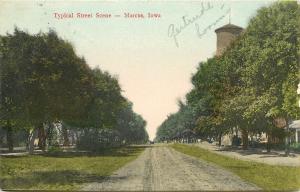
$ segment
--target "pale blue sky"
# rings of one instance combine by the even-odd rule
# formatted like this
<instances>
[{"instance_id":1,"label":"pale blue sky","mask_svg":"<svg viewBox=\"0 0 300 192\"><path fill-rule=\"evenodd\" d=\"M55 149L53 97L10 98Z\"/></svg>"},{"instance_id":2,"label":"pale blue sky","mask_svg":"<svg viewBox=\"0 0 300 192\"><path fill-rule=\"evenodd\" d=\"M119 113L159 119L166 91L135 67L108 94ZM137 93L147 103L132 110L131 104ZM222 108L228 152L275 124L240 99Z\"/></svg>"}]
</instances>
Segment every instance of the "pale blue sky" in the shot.
<instances>
[{"instance_id":1,"label":"pale blue sky","mask_svg":"<svg viewBox=\"0 0 300 192\"><path fill-rule=\"evenodd\" d=\"M176 26L183 25L182 17L191 18L201 12L201 2L206 6L207 1L146 1L142 2L130 1L32 1L1 1L0 6L0 34L13 31L14 26L32 33L36 33L40 31L46 32L50 28L55 29L62 38L71 42L75 47L77 54L85 57L91 67L99 66L100 68L118 76L124 95L134 103L134 110L145 118L148 124L147 129L150 137L154 138L156 129L169 114L177 111L176 98L183 99L185 94L191 89L190 77L196 70L198 63L214 55L216 48L216 36L214 30L219 27L228 23L228 15L209 30L201 39L197 36L194 23L185 28L178 36L179 48L168 35L168 30L170 23ZM249 20L256 12L258 8L269 5L272 1L210 1L213 8L207 11L203 15L196 23L203 29L213 23L231 7L231 23L245 28ZM128 19L124 18L98 19L69 19L59 20L54 18L54 12L61 13L91 13L95 16L97 12L123 15L124 12L148 14L148 12L161 13L161 19Z\"/></svg>"}]
</instances>

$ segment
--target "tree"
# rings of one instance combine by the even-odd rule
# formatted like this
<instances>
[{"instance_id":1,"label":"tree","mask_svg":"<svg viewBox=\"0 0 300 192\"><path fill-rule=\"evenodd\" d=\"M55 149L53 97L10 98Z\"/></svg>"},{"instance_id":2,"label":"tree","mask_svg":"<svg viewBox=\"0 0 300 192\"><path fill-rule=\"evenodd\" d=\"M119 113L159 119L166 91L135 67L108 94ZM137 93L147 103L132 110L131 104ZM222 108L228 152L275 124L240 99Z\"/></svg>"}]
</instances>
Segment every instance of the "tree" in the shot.
<instances>
[{"instance_id":1,"label":"tree","mask_svg":"<svg viewBox=\"0 0 300 192\"><path fill-rule=\"evenodd\" d=\"M276 123L279 119L285 119L287 130L286 136L288 136L288 122L293 118L299 118L300 111L297 105L297 98L296 91L299 80L299 74L300 68L299 63L299 55L300 51L299 40L300 8L296 2L278 2L268 7L258 10L257 15L251 19L248 26L245 30L226 50L221 56L211 58L206 61L200 63L196 73L192 77L193 89L187 95L187 105L193 108L197 117L196 129L198 134L204 137L210 136L218 138L220 143L221 136L227 133L234 127L242 132L243 146L246 149L248 145L248 137L249 133L259 133L266 132L268 136L268 149L273 136L279 138L283 135ZM166 129L166 125L164 122L160 128ZM174 126L173 130L167 130L170 133L177 130ZM167 131L160 131L158 134L162 133L166 135Z\"/></svg>"},{"instance_id":2,"label":"tree","mask_svg":"<svg viewBox=\"0 0 300 192\"><path fill-rule=\"evenodd\" d=\"M15 29L14 33L1 37L1 47L0 51L1 55L1 119L2 126L8 130L8 139L11 150L11 135L13 127L27 127L31 132L30 152L33 152L33 142L37 134L39 137L39 145L41 149L45 149L47 135L45 131L45 126L58 121L65 122L71 125L76 125L80 127L92 126L96 128L112 128L116 126L116 115L122 106L122 103L124 99L121 95L121 90L116 79L106 72L103 73L100 69L91 70L86 63L84 59L77 56L71 44L59 38L54 31L32 35L22 31ZM65 129L63 133L68 133Z\"/></svg>"},{"instance_id":3,"label":"tree","mask_svg":"<svg viewBox=\"0 0 300 192\"><path fill-rule=\"evenodd\" d=\"M133 104L131 102L127 101L124 104L125 107L118 113L117 122L117 129L116 129L120 134L120 141L128 144L133 143L143 143L147 142L149 138L146 129L145 130L146 125L146 121L139 115L134 112L132 108Z\"/></svg>"}]
</instances>

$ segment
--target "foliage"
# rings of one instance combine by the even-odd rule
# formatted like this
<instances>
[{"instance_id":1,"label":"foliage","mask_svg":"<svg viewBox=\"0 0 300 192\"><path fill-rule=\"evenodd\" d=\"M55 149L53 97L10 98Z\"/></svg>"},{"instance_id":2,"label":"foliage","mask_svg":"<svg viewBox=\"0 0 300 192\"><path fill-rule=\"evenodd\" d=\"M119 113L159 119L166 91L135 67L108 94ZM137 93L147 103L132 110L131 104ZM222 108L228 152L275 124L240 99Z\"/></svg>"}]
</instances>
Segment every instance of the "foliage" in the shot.
<instances>
[{"instance_id":1,"label":"foliage","mask_svg":"<svg viewBox=\"0 0 300 192\"><path fill-rule=\"evenodd\" d=\"M300 152L300 143L294 143L291 145L291 149L295 151Z\"/></svg>"},{"instance_id":2,"label":"foliage","mask_svg":"<svg viewBox=\"0 0 300 192\"><path fill-rule=\"evenodd\" d=\"M194 113L193 108L191 108L180 101L179 102L179 110L176 114L172 114L168 116L167 120L164 121L158 129L157 131L157 135L156 140L161 141L165 140L180 139L186 138L184 133L189 132L193 132L192 130L195 125L194 123L195 121L195 117Z\"/></svg>"},{"instance_id":3,"label":"foliage","mask_svg":"<svg viewBox=\"0 0 300 192\"><path fill-rule=\"evenodd\" d=\"M129 143L144 143L148 141L149 137L146 130L146 121L139 115L135 113L132 108L133 106L132 102L127 101L124 108L118 114L116 130L118 131L121 141L128 144Z\"/></svg>"},{"instance_id":4,"label":"foliage","mask_svg":"<svg viewBox=\"0 0 300 192\"><path fill-rule=\"evenodd\" d=\"M92 130L98 133L102 130L116 130L121 117L119 114L127 105L126 99L122 96L120 87L117 79L107 72L103 72L100 68L91 69L87 64L84 58L77 56L72 44L58 37L55 31L51 30L47 33L40 33L33 35L16 28L13 34L8 34L4 36L0 36L0 49L1 61L0 66L1 72L0 76L1 86L0 124L1 128L6 130L8 143L11 150L13 145L12 130L25 129L28 131L32 130L30 135L31 141L29 146L33 146L34 134L38 132L39 139L39 146L44 150L47 137L51 137L52 127L48 128L48 134L46 133L47 125L59 122L64 125L64 139L68 138L65 126L70 129L74 128L79 132L87 132L82 130ZM131 140L134 141L146 140L147 134L145 128L146 122L139 116L133 112L135 116L134 124L138 121L139 125L123 127L128 132L140 131L137 138L133 133Z\"/></svg>"},{"instance_id":5,"label":"foliage","mask_svg":"<svg viewBox=\"0 0 300 192\"><path fill-rule=\"evenodd\" d=\"M247 27L244 31L226 50L221 56L216 56L200 63L196 73L192 77L193 89L186 95L188 108L192 108L195 126L192 129L202 138L210 137L221 138L221 136L233 130L233 128L240 130L243 135L243 145L247 147L249 133L258 134L265 132L270 137L275 137L279 139L287 134L278 135L278 126L275 122L279 119L283 119L286 123L291 119L295 119L299 118L300 112L298 105L296 90L299 82L299 74L300 68L299 63L300 43L300 6L295 2L277 2L269 7L265 7L257 11L256 16L251 19ZM169 117L158 129L157 136L159 138L163 137L167 138L181 132L175 129L182 122L173 120ZM176 117L180 112L172 115Z\"/></svg>"},{"instance_id":6,"label":"foliage","mask_svg":"<svg viewBox=\"0 0 300 192\"><path fill-rule=\"evenodd\" d=\"M48 149L48 153L56 153L61 152L64 150L58 146L50 146Z\"/></svg>"}]
</instances>

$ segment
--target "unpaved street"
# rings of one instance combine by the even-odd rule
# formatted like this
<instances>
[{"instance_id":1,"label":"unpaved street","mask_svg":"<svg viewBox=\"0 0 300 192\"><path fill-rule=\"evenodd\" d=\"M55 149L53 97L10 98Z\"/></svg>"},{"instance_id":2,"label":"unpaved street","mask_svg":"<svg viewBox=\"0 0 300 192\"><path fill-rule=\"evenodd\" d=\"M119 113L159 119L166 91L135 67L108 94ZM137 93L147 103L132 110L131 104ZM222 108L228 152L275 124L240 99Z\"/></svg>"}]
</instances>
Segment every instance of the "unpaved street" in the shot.
<instances>
[{"instance_id":1,"label":"unpaved street","mask_svg":"<svg viewBox=\"0 0 300 192\"><path fill-rule=\"evenodd\" d=\"M97 183L88 183L82 190L140 190L158 190L162 191L169 190L238 190L257 190L258 188L252 184L246 182L242 180L237 176L219 167L180 153L166 146L156 146L148 148L136 159L117 171L117 172L105 180Z\"/></svg>"}]
</instances>

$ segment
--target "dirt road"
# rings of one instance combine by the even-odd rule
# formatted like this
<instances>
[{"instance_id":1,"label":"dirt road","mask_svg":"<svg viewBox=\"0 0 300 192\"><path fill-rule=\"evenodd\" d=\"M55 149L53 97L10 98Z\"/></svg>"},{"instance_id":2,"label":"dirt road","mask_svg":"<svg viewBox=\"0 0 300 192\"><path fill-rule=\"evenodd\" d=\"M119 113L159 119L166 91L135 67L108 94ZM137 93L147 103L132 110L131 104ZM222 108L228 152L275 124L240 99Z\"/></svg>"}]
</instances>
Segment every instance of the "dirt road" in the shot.
<instances>
[{"instance_id":1,"label":"dirt road","mask_svg":"<svg viewBox=\"0 0 300 192\"><path fill-rule=\"evenodd\" d=\"M117 172L102 182L96 183L91 183L86 185L82 190L110 190L114 191L119 190L132 190L136 191L147 190L145 191L156 190L162 191L169 190L229 190L255 190L259 189L253 184L247 183L234 174L214 165L205 162L178 152L171 148L164 146L156 146L148 148L136 159L117 171Z\"/></svg>"}]
</instances>

